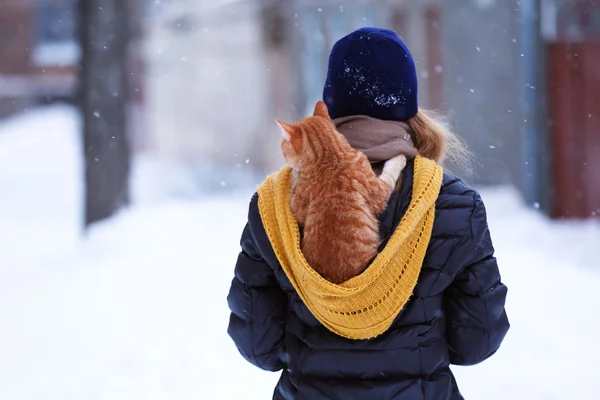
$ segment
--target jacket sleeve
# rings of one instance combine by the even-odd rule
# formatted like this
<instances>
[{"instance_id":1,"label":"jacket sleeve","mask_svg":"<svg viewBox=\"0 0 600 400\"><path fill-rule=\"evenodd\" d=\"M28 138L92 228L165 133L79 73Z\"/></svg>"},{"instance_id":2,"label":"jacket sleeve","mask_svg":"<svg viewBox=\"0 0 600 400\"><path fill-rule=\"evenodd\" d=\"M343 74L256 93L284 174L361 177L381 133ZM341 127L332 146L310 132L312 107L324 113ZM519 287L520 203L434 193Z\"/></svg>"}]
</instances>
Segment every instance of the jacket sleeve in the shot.
<instances>
[{"instance_id":1,"label":"jacket sleeve","mask_svg":"<svg viewBox=\"0 0 600 400\"><path fill-rule=\"evenodd\" d=\"M458 273L445 293L446 325L447 340L450 352L450 363L457 365L474 365L486 360L498 350L510 326L505 309L505 301L508 288L502 283L489 232L485 207L479 195L474 193L474 206L469 227L454 254L460 255L462 262Z\"/></svg>"},{"instance_id":2,"label":"jacket sleeve","mask_svg":"<svg viewBox=\"0 0 600 400\"><path fill-rule=\"evenodd\" d=\"M281 360L283 355L284 315L287 308L287 295L280 287L271 268L265 261L257 249L251 227L253 223L248 223L244 229L241 241L242 250L239 255L235 269L235 273L228 297L228 304L231 311L228 332L243 357L252 364L264 370L277 371L284 367ZM249 213L258 212L254 198Z\"/></svg>"}]
</instances>

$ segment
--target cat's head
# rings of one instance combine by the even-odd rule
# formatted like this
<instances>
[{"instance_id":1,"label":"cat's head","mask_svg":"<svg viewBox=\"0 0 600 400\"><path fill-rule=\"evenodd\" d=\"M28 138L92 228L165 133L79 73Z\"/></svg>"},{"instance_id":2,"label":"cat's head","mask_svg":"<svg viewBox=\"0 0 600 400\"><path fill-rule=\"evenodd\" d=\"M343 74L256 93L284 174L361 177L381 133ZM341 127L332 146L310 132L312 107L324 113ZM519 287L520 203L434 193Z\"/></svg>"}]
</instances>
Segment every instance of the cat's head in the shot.
<instances>
[{"instance_id":1,"label":"cat's head","mask_svg":"<svg viewBox=\"0 0 600 400\"><path fill-rule=\"evenodd\" d=\"M319 101L316 105L312 116L301 120L293 124L277 121L281 133L283 138L281 145L283 155L287 163L294 169L300 169L304 162L310 162L317 159L324 145L323 137L335 134L335 127L329 115L328 109L324 102Z\"/></svg>"}]
</instances>

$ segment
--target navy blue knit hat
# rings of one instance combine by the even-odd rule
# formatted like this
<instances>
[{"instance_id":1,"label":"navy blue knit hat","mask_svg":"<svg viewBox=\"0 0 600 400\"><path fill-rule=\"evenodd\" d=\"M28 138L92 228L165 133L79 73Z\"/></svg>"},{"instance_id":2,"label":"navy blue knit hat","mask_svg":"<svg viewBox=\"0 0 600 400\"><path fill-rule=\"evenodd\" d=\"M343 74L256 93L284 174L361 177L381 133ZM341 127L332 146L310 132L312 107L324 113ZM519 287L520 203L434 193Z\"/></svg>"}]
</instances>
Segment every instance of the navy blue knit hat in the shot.
<instances>
[{"instance_id":1,"label":"navy blue knit hat","mask_svg":"<svg viewBox=\"0 0 600 400\"><path fill-rule=\"evenodd\" d=\"M417 93L418 87L415 63L406 45L394 31L376 28L363 28L353 32L339 40L334 46L331 52L326 82L323 93L323 98L332 119L353 115L364 115L383 120L405 121L415 116L418 111Z\"/></svg>"}]
</instances>

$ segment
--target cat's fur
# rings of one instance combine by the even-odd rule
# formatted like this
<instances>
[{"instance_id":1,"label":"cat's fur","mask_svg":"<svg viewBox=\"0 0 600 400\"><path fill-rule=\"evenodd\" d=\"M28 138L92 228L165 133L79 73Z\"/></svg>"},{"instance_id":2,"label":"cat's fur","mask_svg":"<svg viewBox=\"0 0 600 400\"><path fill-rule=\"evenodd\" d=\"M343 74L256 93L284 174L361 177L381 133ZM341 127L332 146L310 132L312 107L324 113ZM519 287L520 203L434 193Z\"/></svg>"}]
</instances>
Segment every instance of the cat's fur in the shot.
<instances>
[{"instance_id":1,"label":"cat's fur","mask_svg":"<svg viewBox=\"0 0 600 400\"><path fill-rule=\"evenodd\" d=\"M386 162L381 174L378 178L365 155L350 146L344 136L337 132L324 103L320 101L315 108L314 115L292 124L278 122L283 136L282 151L287 163L292 167L294 180L290 201L292 213L304 231L301 245L302 251L309 265L332 283L341 283L360 274L374 257L381 242L378 227L378 215L383 212L406 161L403 155Z\"/></svg>"}]
</instances>

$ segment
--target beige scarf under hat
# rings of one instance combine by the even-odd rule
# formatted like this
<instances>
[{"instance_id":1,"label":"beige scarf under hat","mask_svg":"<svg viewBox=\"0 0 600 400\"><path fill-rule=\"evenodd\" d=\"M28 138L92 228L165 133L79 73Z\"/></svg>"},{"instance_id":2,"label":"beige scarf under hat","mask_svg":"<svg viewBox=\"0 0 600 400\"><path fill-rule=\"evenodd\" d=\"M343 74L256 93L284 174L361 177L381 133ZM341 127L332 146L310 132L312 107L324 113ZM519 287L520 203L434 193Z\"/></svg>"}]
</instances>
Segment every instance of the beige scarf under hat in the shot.
<instances>
[{"instance_id":1,"label":"beige scarf under hat","mask_svg":"<svg viewBox=\"0 0 600 400\"><path fill-rule=\"evenodd\" d=\"M399 155L403 155L410 159L414 159L418 152L413 142L409 133L409 126L405 122L380 120L366 116L359 115L340 118L333 120L337 129L348 141L351 146L365 154L371 163L375 163L388 160Z\"/></svg>"}]
</instances>

